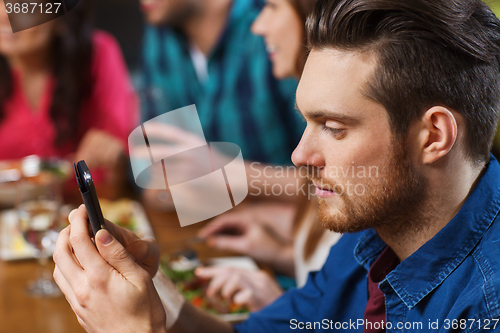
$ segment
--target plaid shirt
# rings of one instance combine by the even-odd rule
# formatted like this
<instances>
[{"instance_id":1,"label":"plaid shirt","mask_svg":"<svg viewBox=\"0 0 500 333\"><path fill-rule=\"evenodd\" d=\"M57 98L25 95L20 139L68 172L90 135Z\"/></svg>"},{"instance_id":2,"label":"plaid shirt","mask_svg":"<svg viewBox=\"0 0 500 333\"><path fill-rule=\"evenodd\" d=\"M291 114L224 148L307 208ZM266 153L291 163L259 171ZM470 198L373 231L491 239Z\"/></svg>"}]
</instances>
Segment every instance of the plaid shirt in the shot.
<instances>
[{"instance_id":1,"label":"plaid shirt","mask_svg":"<svg viewBox=\"0 0 500 333\"><path fill-rule=\"evenodd\" d=\"M143 122L166 112L192 104L196 105L207 141L231 142L240 146L244 159L275 164L290 164L292 151L298 143L305 127L304 123L294 110L295 90L298 83L294 80L277 81L272 74L272 69L262 38L252 34L249 28L261 9L260 0L234 0L224 31L216 46L208 57L208 79L202 83L198 78L189 51L189 42L180 32L168 27L155 28L151 27L146 28L143 61L143 68L140 92L142 103L142 114Z\"/></svg>"}]
</instances>

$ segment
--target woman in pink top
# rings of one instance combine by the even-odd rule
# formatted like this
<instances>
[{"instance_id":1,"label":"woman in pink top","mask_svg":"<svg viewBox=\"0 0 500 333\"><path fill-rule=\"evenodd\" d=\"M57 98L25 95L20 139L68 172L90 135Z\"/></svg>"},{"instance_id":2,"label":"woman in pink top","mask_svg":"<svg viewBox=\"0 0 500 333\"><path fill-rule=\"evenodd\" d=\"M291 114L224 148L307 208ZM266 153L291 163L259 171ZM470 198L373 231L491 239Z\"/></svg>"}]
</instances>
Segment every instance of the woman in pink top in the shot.
<instances>
[{"instance_id":1,"label":"woman in pink top","mask_svg":"<svg viewBox=\"0 0 500 333\"><path fill-rule=\"evenodd\" d=\"M89 167L113 167L126 150L127 137L138 121L138 104L119 48L114 38L103 32L92 32L88 19L87 0L80 0L80 4L68 13L57 19L17 33L12 33L3 0L0 0L0 160L17 159L34 154L47 158L52 157L74 159L85 159Z\"/></svg>"}]
</instances>

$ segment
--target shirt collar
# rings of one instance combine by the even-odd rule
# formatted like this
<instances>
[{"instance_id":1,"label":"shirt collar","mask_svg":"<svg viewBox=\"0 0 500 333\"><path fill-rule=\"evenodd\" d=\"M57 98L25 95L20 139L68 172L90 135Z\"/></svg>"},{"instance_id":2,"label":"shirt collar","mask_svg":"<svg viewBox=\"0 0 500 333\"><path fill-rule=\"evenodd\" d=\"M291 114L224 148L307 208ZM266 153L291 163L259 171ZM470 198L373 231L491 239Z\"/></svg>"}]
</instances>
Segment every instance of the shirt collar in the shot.
<instances>
[{"instance_id":1,"label":"shirt collar","mask_svg":"<svg viewBox=\"0 0 500 333\"><path fill-rule=\"evenodd\" d=\"M223 48L228 37L229 32L233 30L242 20L242 18L250 12L258 13L260 8L262 7L257 0L239 0L237 1L233 0L230 5L229 13L222 32L215 45L206 58L210 60L215 57L219 51ZM184 51L188 54L189 50L189 42L182 32L167 25L156 27L149 26L149 29L156 30L160 33L172 32L183 44Z\"/></svg>"},{"instance_id":2,"label":"shirt collar","mask_svg":"<svg viewBox=\"0 0 500 333\"><path fill-rule=\"evenodd\" d=\"M485 232L490 226L500 210L500 166L492 155L489 164L483 175L476 186L472 191L458 213L443 229L414 253L395 268L378 286L386 294L391 287L410 310L418 304L426 295L439 286L466 257L478 243ZM354 251L355 258L367 271L379 255L386 245L373 229L363 232Z\"/></svg>"}]
</instances>

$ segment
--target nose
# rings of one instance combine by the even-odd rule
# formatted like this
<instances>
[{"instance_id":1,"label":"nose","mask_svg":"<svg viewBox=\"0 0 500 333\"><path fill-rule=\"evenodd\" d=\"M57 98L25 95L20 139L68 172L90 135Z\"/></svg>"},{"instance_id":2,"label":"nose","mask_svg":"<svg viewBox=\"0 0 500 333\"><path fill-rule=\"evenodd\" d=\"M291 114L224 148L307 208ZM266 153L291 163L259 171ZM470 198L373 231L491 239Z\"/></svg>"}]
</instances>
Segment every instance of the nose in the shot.
<instances>
[{"instance_id":1,"label":"nose","mask_svg":"<svg viewBox=\"0 0 500 333\"><path fill-rule=\"evenodd\" d=\"M325 166L325 161L320 149L319 150L320 146L316 135L316 138L306 127L306 129L299 143L296 148L292 154L292 160L293 164L297 167L305 166L308 167L312 166L314 167L321 168Z\"/></svg>"},{"instance_id":2,"label":"nose","mask_svg":"<svg viewBox=\"0 0 500 333\"><path fill-rule=\"evenodd\" d=\"M252 24L251 27L251 32L256 35L260 36L264 36L266 32L266 24L265 19L266 21L264 10L266 9L263 9L259 14Z\"/></svg>"}]
</instances>

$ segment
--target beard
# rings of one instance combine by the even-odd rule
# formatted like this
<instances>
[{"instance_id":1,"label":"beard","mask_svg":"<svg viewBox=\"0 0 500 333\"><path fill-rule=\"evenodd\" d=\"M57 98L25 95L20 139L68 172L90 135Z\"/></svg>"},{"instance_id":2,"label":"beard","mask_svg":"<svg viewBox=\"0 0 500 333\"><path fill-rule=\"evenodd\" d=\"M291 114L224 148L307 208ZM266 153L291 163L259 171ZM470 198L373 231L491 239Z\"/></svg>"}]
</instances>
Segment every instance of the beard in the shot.
<instances>
[{"instance_id":1,"label":"beard","mask_svg":"<svg viewBox=\"0 0 500 333\"><path fill-rule=\"evenodd\" d=\"M313 169L309 174L309 178L319 184L335 191L340 203L338 208L334 213L328 202L328 199L318 198L319 204L318 218L324 228L340 233L353 233L372 228L379 230L388 230L391 234L395 235L410 229L417 231L419 227L419 219L424 216L427 181L425 177L416 170L412 164L404 141L400 142L393 140L393 151L390 160L378 176L369 178L363 186L363 193L359 195L346 193L341 185L328 180L316 177Z\"/></svg>"}]
</instances>

